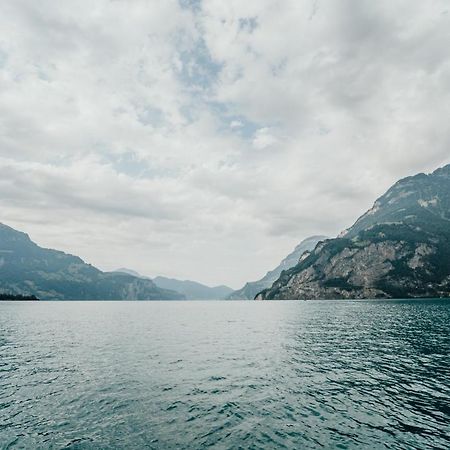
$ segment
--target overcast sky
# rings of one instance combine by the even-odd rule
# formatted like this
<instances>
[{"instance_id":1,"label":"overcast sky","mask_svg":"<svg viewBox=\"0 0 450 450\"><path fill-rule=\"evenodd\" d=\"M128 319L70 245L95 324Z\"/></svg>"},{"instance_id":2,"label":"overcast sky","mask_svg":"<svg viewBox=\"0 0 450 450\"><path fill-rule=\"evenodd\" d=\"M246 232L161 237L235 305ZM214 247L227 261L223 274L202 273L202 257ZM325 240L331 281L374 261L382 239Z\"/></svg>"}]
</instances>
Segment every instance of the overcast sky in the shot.
<instances>
[{"instance_id":1,"label":"overcast sky","mask_svg":"<svg viewBox=\"0 0 450 450\"><path fill-rule=\"evenodd\" d=\"M0 221L30 234L38 244L74 253L105 271L126 266L149 276L164 275L212 284L228 284L235 288L274 267L302 239L313 234L336 235L367 209L398 178L450 163L450 3L438 0L303 0L206 0L202 1L120 0L2 0L0 4Z\"/></svg>"}]
</instances>

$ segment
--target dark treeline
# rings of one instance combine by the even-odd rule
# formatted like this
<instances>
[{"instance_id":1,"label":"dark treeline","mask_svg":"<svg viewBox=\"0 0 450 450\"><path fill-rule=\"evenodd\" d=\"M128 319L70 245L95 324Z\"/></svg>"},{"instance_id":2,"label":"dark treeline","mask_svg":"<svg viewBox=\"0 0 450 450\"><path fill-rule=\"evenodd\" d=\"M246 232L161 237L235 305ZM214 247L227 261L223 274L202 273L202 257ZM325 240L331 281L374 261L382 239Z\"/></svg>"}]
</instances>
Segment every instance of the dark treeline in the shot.
<instances>
[{"instance_id":1,"label":"dark treeline","mask_svg":"<svg viewBox=\"0 0 450 450\"><path fill-rule=\"evenodd\" d=\"M9 300L18 300L22 301L35 300L39 300L36 296L32 295L11 294L8 293L0 293L0 301Z\"/></svg>"}]
</instances>

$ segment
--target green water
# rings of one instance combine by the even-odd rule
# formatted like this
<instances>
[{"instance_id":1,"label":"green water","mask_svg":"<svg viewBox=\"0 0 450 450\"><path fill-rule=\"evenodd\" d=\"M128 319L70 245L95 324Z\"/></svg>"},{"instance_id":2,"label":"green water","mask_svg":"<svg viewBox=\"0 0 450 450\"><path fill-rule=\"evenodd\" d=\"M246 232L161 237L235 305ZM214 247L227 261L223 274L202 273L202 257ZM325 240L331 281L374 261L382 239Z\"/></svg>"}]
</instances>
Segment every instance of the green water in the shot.
<instances>
[{"instance_id":1,"label":"green water","mask_svg":"<svg viewBox=\"0 0 450 450\"><path fill-rule=\"evenodd\" d=\"M450 447L450 301L416 301L228 302L0 302L0 448L39 448L100 449L104 448L169 449L260 449L335 449L445 449Z\"/></svg>"}]
</instances>

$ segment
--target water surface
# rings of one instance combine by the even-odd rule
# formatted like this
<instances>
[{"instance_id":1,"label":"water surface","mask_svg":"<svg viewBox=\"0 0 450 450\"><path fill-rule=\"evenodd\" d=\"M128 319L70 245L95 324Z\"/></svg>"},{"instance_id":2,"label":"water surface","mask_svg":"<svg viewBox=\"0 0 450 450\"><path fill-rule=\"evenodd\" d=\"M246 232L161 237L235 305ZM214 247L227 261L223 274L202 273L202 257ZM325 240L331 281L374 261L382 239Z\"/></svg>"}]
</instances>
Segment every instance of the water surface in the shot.
<instances>
[{"instance_id":1,"label":"water surface","mask_svg":"<svg viewBox=\"0 0 450 450\"><path fill-rule=\"evenodd\" d=\"M211 302L0 302L0 448L49 448L90 449L113 448L159 449L240 448L407 449L450 448L450 301L430 301Z\"/></svg>"}]
</instances>

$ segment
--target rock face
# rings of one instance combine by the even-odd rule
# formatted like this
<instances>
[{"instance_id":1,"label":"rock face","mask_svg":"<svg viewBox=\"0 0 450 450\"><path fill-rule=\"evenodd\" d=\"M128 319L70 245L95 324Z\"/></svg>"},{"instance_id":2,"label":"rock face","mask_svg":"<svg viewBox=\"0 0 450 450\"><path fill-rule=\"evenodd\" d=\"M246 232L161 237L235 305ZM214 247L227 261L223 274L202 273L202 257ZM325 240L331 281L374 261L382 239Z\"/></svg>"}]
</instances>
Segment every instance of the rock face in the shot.
<instances>
[{"instance_id":1,"label":"rock face","mask_svg":"<svg viewBox=\"0 0 450 450\"><path fill-rule=\"evenodd\" d=\"M13 295L34 295L43 300L135 300L158 299L180 299L184 297L175 292L158 288L151 280L142 279L125 273L113 273L103 272L83 261L78 257L54 250L41 248L30 240L29 236L0 223L0 291Z\"/></svg>"},{"instance_id":2,"label":"rock face","mask_svg":"<svg viewBox=\"0 0 450 450\"><path fill-rule=\"evenodd\" d=\"M294 267L284 272L272 286L258 294L257 299L312 299L450 297L450 164L428 175L421 174L401 180L376 201L373 207L357 220L341 237L320 243L314 250Z\"/></svg>"},{"instance_id":3,"label":"rock face","mask_svg":"<svg viewBox=\"0 0 450 450\"><path fill-rule=\"evenodd\" d=\"M317 243L326 239L326 236L313 236L304 240L299 244L296 247L293 252L283 259L279 265L274 269L270 271L260 280L246 283L244 287L230 294L227 299L232 300L253 300L259 292L271 286L278 278L283 270L287 270L296 265L305 252L313 250Z\"/></svg>"}]
</instances>

